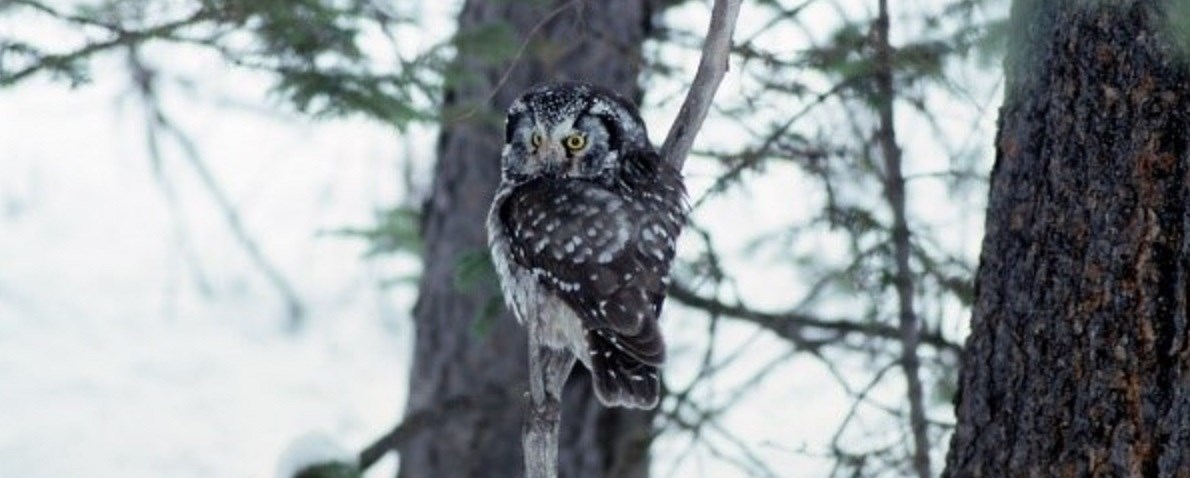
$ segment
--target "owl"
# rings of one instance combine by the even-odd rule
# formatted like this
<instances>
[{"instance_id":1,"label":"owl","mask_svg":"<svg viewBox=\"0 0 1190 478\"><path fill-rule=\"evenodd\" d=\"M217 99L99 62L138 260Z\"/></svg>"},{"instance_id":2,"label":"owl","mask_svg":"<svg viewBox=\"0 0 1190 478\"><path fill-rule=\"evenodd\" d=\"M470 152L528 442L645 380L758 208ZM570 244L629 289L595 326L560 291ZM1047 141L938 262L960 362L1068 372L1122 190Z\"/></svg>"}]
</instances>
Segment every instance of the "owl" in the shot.
<instances>
[{"instance_id":1,"label":"owl","mask_svg":"<svg viewBox=\"0 0 1190 478\"><path fill-rule=\"evenodd\" d=\"M636 106L614 93L586 83L545 84L529 90L509 106L501 161L502 177L487 220L490 249L506 302L521 324L536 331L540 341L550 349L570 353L590 371L597 397L606 406L651 409L658 404L660 389L658 370L665 358L665 346L658 326L676 243L686 216L685 190L680 173L662 160L650 142Z\"/></svg>"}]
</instances>

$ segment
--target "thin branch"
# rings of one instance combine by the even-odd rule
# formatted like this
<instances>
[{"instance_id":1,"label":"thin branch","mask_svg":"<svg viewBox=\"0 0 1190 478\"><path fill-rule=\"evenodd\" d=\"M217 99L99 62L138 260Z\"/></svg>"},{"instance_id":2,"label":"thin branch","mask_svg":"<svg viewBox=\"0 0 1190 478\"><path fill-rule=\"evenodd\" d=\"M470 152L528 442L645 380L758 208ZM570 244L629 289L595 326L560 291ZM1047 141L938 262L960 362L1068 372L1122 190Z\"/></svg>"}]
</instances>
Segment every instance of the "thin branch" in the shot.
<instances>
[{"instance_id":1,"label":"thin branch","mask_svg":"<svg viewBox=\"0 0 1190 478\"><path fill-rule=\"evenodd\" d=\"M200 8L192 14L180 19L140 30L126 30L112 29L113 38L103 41L88 44L78 49L66 53L45 55L33 64L11 73L0 71L0 87L11 86L44 69L60 67L112 48L138 43L149 39L170 36L176 31L214 17L214 13L204 8ZM63 15L36 2L22 2L22 4L34 8L63 20L87 25L100 26L111 29L113 27L87 19Z\"/></svg>"},{"instance_id":2,"label":"thin branch","mask_svg":"<svg viewBox=\"0 0 1190 478\"><path fill-rule=\"evenodd\" d=\"M688 306L721 315L747 321L771 331L779 336L809 349L830 341L828 340L811 340L804 337L803 329L817 329L821 331L835 332L839 335L857 335L896 340L900 339L900 329L879 323L862 323L839 320L827 320L813 316L794 312L780 313L758 311L739 305L728 304L715 299L704 297L680 284L672 283L668 292L670 298ZM950 340L936 333L925 333L920 336L920 343L957 354L961 352L961 345Z\"/></svg>"},{"instance_id":3,"label":"thin branch","mask_svg":"<svg viewBox=\"0 0 1190 478\"><path fill-rule=\"evenodd\" d=\"M823 360L828 370L834 375L841 385L854 399L846 414L833 435L830 443L832 450L841 451L843 448L841 440L849 425L856 416L860 406L867 402L868 396L883 379L884 375L897 366L897 362L890 363L886 366L880 368L863 388L857 391L852 390L850 386L834 368L830 362Z\"/></svg>"},{"instance_id":4,"label":"thin branch","mask_svg":"<svg viewBox=\"0 0 1190 478\"><path fill-rule=\"evenodd\" d=\"M716 0L713 7L711 19L696 75L684 102L668 133L661 149L662 160L680 171L693 144L694 140L706 117L716 92L728 69L731 43L742 0Z\"/></svg>"},{"instance_id":5,"label":"thin branch","mask_svg":"<svg viewBox=\"0 0 1190 478\"><path fill-rule=\"evenodd\" d=\"M921 338L920 320L914 308L914 278L910 265L911 245L907 221L905 180L902 169L902 153L896 139L894 106L895 96L893 72L893 48L890 43L890 24L887 0L878 0L878 13L872 37L876 40L877 71L876 80L878 93L877 104L879 115L878 143L884 160L885 175L885 195L893 215L893 225L890 238L894 249L895 266L894 281L899 307L899 328L901 343L901 364L905 374L910 411L910 426L914 443L913 468L919 478L931 477L930 448L924 403L918 349Z\"/></svg>"},{"instance_id":6,"label":"thin branch","mask_svg":"<svg viewBox=\"0 0 1190 478\"><path fill-rule=\"evenodd\" d=\"M735 158L735 163L727 171L721 174L702 196L692 202L692 208L696 209L709 199L716 193L721 192L727 188L730 182L740 177L744 172L754 168L773 153L780 139L788 133L798 121L813 111L819 106L856 82L856 79L847 79L833 86L827 91L818 94L799 111L785 118L784 122L765 135L760 145L736 153L708 152L709 155L724 158Z\"/></svg>"},{"instance_id":7,"label":"thin branch","mask_svg":"<svg viewBox=\"0 0 1190 478\"><path fill-rule=\"evenodd\" d=\"M703 448L713 456L736 467L752 476L774 477L779 476L752 451L749 445L715 421L723 413L722 409L713 410L700 408L695 402L687 402L684 407L693 417L688 418L683 415L683 408L663 412L663 416L678 429L691 433L691 441L675 462L674 472L679 465L697 451L697 447ZM738 449L738 453L732 453L714 442L719 438Z\"/></svg>"},{"instance_id":8,"label":"thin branch","mask_svg":"<svg viewBox=\"0 0 1190 478\"><path fill-rule=\"evenodd\" d=\"M99 21L95 19L82 16L67 14L40 2L29 0L9 0L13 5L24 6L33 9L62 21L77 23L83 25L98 26L117 33L123 33L127 32L114 25Z\"/></svg>"},{"instance_id":9,"label":"thin branch","mask_svg":"<svg viewBox=\"0 0 1190 478\"><path fill-rule=\"evenodd\" d=\"M129 60L133 67L134 76L133 81L137 93L145 105L149 121L162 132L170 134L182 151L182 155L194 170L203 186L222 214L232 234L247 254L250 260L280 294L285 303L290 330L296 330L304 320L305 308L295 289L266 255L257 242L248 232L235 205L202 159L197 147L189 137L175 125L160 107L154 76L148 66L143 63L134 50L130 50Z\"/></svg>"},{"instance_id":10,"label":"thin branch","mask_svg":"<svg viewBox=\"0 0 1190 478\"><path fill-rule=\"evenodd\" d=\"M454 123L468 119L476 114L480 108L489 105L509 79L513 71L520 62L532 41L544 26L567 10L576 7L578 0L572 0L560 5L546 14L529 30L519 46L517 51L483 102L474 104L466 111L452 118L445 119L443 123Z\"/></svg>"},{"instance_id":11,"label":"thin branch","mask_svg":"<svg viewBox=\"0 0 1190 478\"><path fill-rule=\"evenodd\" d=\"M165 200L171 216L173 240L184 262L193 272L193 278L196 286L204 297L211 295L212 287L190 238L191 234L184 219L184 212L176 189L164 170L165 153L162 146L161 125L153 120L157 106L148 100L156 98L151 92L155 91L155 72L145 66L140 59L138 45L130 43L127 47L129 69L136 87L140 92L141 106L144 110L146 147L151 161L153 176ZM174 315L176 287L172 276L166 296L168 315Z\"/></svg>"}]
</instances>

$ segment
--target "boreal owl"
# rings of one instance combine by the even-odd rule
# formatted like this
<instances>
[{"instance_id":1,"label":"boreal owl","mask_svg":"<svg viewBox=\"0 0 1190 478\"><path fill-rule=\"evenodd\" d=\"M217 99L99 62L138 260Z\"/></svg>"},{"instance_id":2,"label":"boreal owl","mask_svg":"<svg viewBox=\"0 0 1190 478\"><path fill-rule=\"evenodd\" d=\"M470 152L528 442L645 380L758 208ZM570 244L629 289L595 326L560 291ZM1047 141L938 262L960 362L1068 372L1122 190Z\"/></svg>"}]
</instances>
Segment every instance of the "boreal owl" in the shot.
<instances>
[{"instance_id":1,"label":"boreal owl","mask_svg":"<svg viewBox=\"0 0 1190 478\"><path fill-rule=\"evenodd\" d=\"M658 369L665 359L665 347L658 325L678 236L685 220L685 192L680 173L662 160L652 145L635 105L614 93L589 84L568 83L539 85L523 94L508 109L501 180L486 223L493 262L501 282L504 297L520 323L536 330L540 341L549 349L571 353L590 370L597 397L606 405L647 409L657 406L660 392Z\"/></svg>"}]
</instances>

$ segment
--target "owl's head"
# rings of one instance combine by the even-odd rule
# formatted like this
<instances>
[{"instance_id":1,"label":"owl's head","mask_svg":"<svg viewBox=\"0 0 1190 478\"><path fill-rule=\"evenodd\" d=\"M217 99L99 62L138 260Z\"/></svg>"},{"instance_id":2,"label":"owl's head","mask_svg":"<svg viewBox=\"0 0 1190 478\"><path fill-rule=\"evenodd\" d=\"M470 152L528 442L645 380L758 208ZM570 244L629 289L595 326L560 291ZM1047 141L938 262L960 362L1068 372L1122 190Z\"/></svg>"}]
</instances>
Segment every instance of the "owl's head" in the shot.
<instances>
[{"instance_id":1,"label":"owl's head","mask_svg":"<svg viewBox=\"0 0 1190 478\"><path fill-rule=\"evenodd\" d=\"M559 178L611 178L620 167L621 161L626 155L652 149L645 127L634 104L605 89L583 83L554 83L533 87L510 105L508 112L502 162L503 177L507 180L523 180L545 176Z\"/></svg>"}]
</instances>

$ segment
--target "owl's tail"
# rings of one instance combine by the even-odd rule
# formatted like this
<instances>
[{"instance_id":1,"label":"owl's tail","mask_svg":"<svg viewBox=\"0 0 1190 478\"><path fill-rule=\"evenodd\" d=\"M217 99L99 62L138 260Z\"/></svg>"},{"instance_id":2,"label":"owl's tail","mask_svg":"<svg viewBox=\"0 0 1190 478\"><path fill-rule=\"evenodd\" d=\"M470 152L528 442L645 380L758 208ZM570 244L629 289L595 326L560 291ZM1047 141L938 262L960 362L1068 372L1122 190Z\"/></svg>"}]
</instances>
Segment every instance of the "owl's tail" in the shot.
<instances>
[{"instance_id":1,"label":"owl's tail","mask_svg":"<svg viewBox=\"0 0 1190 478\"><path fill-rule=\"evenodd\" d=\"M602 334L588 334L588 341L591 372L595 391L598 398L605 406L645 409L655 408L659 402L660 392L660 381L657 367L643 362L630 355L615 345L612 339Z\"/></svg>"}]
</instances>

